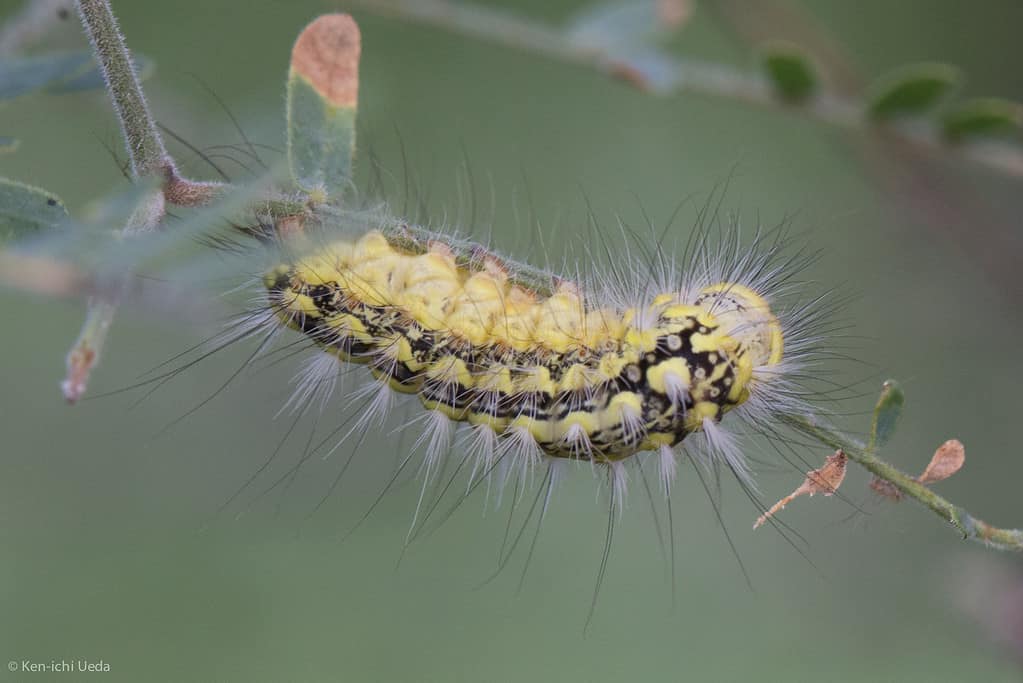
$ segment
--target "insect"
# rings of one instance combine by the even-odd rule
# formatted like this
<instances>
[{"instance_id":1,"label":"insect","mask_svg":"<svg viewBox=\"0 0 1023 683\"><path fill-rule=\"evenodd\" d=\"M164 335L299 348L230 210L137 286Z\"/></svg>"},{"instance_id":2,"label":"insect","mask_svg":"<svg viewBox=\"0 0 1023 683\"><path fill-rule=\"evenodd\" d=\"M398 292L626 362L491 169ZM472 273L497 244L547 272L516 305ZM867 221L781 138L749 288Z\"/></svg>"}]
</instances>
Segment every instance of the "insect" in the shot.
<instances>
[{"instance_id":1,"label":"insect","mask_svg":"<svg viewBox=\"0 0 1023 683\"><path fill-rule=\"evenodd\" d=\"M461 244L447 236L379 218L383 232L371 222L353 238L321 235L316 247L269 270L264 278L270 326L282 323L304 334L321 352L341 362L367 365L374 379L369 390L417 395L428 417L420 441L427 444L427 473L448 447L451 429L461 422L473 433L468 454L475 471L489 472L498 458L528 467L548 459L580 460L609 468L615 481L622 482L624 461L643 452L657 452L663 486L669 487L675 473L676 447L691 435L704 438L708 456L752 484L748 464L724 423L728 412L744 413L752 424L772 424L771 411L792 410L799 399L788 378L805 360L799 320L772 295L799 261L782 262L778 248L762 236L747 246L736 241L711 254L707 244L698 244L689 263L677 264L662 254L652 277L640 264L621 266L621 280L578 283L515 263L474 244ZM323 364L321 377L310 375L304 381L317 385L328 381L335 369Z\"/></svg>"}]
</instances>

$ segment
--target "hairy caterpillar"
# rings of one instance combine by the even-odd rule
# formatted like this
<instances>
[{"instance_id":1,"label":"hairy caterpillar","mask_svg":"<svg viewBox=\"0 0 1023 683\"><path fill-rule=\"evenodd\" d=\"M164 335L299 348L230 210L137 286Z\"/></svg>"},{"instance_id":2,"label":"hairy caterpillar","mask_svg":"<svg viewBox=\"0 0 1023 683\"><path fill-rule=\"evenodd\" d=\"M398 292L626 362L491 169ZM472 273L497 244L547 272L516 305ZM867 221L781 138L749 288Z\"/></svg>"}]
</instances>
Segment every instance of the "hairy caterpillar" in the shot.
<instances>
[{"instance_id":1,"label":"hairy caterpillar","mask_svg":"<svg viewBox=\"0 0 1023 683\"><path fill-rule=\"evenodd\" d=\"M632 309L596 308L576 286L562 281L546 298L510 281L507 267L488 254L461 268L447 244L435 240L416 252L397 249L375 230L352 242L338 241L299 261L278 266L265 276L269 299L280 318L341 360L370 365L374 376L397 392L418 394L425 409L518 444L517 459L540 455L613 463L645 450L671 449L693 431L713 432L724 413L747 402L757 379L782 361L783 333L765 299L743 282L714 282L695 291L664 292Z\"/></svg>"},{"instance_id":2,"label":"hairy caterpillar","mask_svg":"<svg viewBox=\"0 0 1023 683\"><path fill-rule=\"evenodd\" d=\"M463 447L475 473L488 476L497 464L528 469L544 461L575 460L609 467L618 497L624 494L623 462L640 453L656 452L663 489L668 490L675 475L678 448L689 435L699 435L707 465L728 467L748 486L754 486L749 464L727 424L742 421L762 434L775 435L783 412L809 407L798 373L816 353L822 308L784 301L792 279L808 260L802 253L786 256L784 234L759 234L747 244L733 227L715 245L708 231L694 235L683 264L658 250L655 264L615 264L614 275L578 282L504 258L483 246L409 224L379 212L351 212L334 208L327 218L305 224L298 237L281 238L278 262L262 278L265 311L248 323L253 331L284 325L305 335L317 349L292 398L292 403L333 388L342 363L367 366L373 378L365 392L374 394L362 423L386 410L395 394L415 394L426 412L416 444L426 445L427 477L452 444L452 428L461 422L471 432Z\"/></svg>"}]
</instances>

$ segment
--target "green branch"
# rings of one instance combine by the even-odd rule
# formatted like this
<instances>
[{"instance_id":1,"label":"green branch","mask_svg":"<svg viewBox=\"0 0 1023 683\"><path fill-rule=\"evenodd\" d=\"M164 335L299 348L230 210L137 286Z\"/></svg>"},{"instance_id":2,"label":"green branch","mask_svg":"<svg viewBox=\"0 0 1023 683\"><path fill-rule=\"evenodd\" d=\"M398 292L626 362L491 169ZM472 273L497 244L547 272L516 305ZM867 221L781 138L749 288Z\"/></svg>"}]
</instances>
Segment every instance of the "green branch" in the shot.
<instances>
[{"instance_id":1,"label":"green branch","mask_svg":"<svg viewBox=\"0 0 1023 683\"><path fill-rule=\"evenodd\" d=\"M379 14L433 26L484 41L605 73L655 95L694 93L796 114L851 131L872 134L880 132L919 151L935 155L954 155L1009 176L1023 178L1023 151L1014 145L991 142L968 144L949 144L939 126L889 122L879 127L870 120L868 103L822 89L796 103L779 94L774 84L763 76L725 65L671 55L651 48L643 51L641 60L610 46L577 40L565 29L524 18L505 11L455 0L346 0L346 4Z\"/></svg>"},{"instance_id":2,"label":"green branch","mask_svg":"<svg viewBox=\"0 0 1023 683\"><path fill-rule=\"evenodd\" d=\"M1001 550L1023 551L1023 530L995 527L972 515L963 508L952 503L916 480L880 458L864 444L809 416L798 415L787 418L791 426L830 447L844 451L849 458L879 478L889 483L906 496L914 499L957 528L964 538L983 543Z\"/></svg>"}]
</instances>

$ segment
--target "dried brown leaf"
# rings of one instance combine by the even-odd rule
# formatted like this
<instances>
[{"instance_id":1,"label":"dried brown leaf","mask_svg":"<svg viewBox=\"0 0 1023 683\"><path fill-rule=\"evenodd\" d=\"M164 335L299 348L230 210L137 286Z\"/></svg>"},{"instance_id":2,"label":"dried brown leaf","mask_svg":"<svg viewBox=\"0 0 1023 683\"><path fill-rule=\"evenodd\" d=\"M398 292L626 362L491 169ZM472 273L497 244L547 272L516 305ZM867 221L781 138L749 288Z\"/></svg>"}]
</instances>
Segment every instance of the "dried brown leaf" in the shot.
<instances>
[{"instance_id":1,"label":"dried brown leaf","mask_svg":"<svg viewBox=\"0 0 1023 683\"><path fill-rule=\"evenodd\" d=\"M359 29L352 17L346 14L327 14L319 17L307 26L299 36L293 48L291 59L291 68L305 78L320 95L335 107L355 107L357 102L358 82L358 68L361 49L361 41Z\"/></svg>"},{"instance_id":2,"label":"dried brown leaf","mask_svg":"<svg viewBox=\"0 0 1023 683\"><path fill-rule=\"evenodd\" d=\"M963 465L965 461L965 452L963 444L954 438L942 444L935 452L930 462L923 472L917 479L920 484L927 484L942 481L957 472Z\"/></svg>"},{"instance_id":3,"label":"dried brown leaf","mask_svg":"<svg viewBox=\"0 0 1023 683\"><path fill-rule=\"evenodd\" d=\"M894 484L887 480L874 475L869 484L870 488L879 495L895 502L900 501L903 496L902 492Z\"/></svg>"},{"instance_id":4,"label":"dried brown leaf","mask_svg":"<svg viewBox=\"0 0 1023 683\"><path fill-rule=\"evenodd\" d=\"M826 496L830 496L835 493L843 481L846 470L847 456L842 450L838 450L833 455L828 456L823 467L808 472L806 478L801 485L790 494L777 502L766 512L757 519L753 527L755 529L761 526L794 499L803 495L812 496L817 493L821 493Z\"/></svg>"}]
</instances>

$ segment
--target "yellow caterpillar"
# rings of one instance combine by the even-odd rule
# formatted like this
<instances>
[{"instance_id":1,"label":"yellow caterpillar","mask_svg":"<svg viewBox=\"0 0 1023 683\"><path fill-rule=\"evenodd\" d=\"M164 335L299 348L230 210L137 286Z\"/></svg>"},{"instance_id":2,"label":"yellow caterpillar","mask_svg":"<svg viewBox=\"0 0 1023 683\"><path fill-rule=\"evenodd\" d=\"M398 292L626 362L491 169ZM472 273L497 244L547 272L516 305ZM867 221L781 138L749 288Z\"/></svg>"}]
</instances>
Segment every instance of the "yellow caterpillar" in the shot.
<instances>
[{"instance_id":1,"label":"yellow caterpillar","mask_svg":"<svg viewBox=\"0 0 1023 683\"><path fill-rule=\"evenodd\" d=\"M781 384L786 330L761 289L786 271L767 267L778 254L774 248L761 251L759 239L743 256L735 242L714 255L705 246L690 268L702 263L704 272L672 287L650 288L632 306L611 305L609 292L529 270L476 245L464 246L453 238L403 226L368 230L353 238L330 235L300 249L291 243L281 254L293 254L266 272L263 280L272 314L339 361L367 365L382 387L416 396L435 418L429 426L442 432L452 422L465 422L475 430L483 459L491 463L498 451L531 463L547 456L615 465L642 451L660 451L665 486L674 474L675 447L692 433L703 433L731 469L750 483L744 458L718 424L725 414ZM446 447L447 440L430 437L435 451ZM715 280L714 271L735 275ZM334 371L319 365L324 376Z\"/></svg>"}]
</instances>

